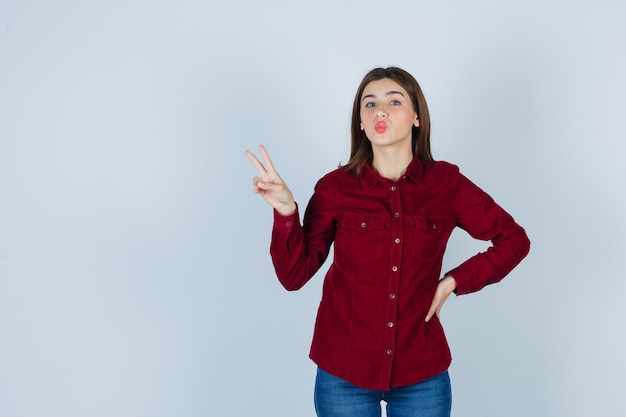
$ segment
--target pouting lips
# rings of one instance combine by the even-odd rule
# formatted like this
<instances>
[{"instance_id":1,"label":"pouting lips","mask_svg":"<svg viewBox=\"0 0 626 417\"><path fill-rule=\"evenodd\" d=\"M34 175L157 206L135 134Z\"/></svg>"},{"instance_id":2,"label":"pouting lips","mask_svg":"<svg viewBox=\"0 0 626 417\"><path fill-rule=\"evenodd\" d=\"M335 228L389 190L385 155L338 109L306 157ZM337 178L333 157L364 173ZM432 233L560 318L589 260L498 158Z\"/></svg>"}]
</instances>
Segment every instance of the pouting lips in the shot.
<instances>
[{"instance_id":1,"label":"pouting lips","mask_svg":"<svg viewBox=\"0 0 626 417\"><path fill-rule=\"evenodd\" d=\"M375 124L375 128L376 132L380 133L384 133L386 131L387 127L386 123L382 121L380 121Z\"/></svg>"}]
</instances>

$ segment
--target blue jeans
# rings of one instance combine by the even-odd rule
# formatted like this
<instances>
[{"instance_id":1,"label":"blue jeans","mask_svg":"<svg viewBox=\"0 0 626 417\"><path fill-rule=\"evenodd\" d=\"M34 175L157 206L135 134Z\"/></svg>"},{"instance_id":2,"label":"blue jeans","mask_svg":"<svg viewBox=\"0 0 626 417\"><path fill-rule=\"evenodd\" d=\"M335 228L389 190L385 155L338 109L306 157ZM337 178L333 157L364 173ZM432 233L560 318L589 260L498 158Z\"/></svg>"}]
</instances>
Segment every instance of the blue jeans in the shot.
<instances>
[{"instance_id":1,"label":"blue jeans","mask_svg":"<svg viewBox=\"0 0 626 417\"><path fill-rule=\"evenodd\" d=\"M314 396L316 413L318 417L380 417L382 413L381 408L381 400L386 402L387 417L449 417L451 412L451 388L449 376L447 371L419 383L403 387L394 388L388 391L370 390L357 387L318 368Z\"/></svg>"}]
</instances>

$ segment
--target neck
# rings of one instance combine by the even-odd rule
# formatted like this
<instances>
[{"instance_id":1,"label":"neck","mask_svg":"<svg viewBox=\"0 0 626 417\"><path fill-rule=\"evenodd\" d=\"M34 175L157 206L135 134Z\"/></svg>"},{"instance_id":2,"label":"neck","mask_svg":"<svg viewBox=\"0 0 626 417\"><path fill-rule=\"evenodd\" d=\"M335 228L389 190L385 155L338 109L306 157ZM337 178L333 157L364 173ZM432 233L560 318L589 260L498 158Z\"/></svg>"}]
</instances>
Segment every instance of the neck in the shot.
<instances>
[{"instance_id":1,"label":"neck","mask_svg":"<svg viewBox=\"0 0 626 417\"><path fill-rule=\"evenodd\" d=\"M413 155L411 149L409 152L403 151L387 151L375 148L373 150L374 155L372 163L372 166L378 174L385 178L396 181L405 173L406 169L413 159Z\"/></svg>"}]
</instances>

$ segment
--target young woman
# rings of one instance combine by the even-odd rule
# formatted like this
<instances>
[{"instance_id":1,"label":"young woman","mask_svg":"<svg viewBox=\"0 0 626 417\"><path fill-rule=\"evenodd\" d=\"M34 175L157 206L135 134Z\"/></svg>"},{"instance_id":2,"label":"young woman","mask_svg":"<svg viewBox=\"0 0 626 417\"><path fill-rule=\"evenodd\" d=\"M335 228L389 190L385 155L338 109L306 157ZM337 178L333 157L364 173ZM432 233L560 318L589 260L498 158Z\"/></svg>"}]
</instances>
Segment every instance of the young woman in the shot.
<instances>
[{"instance_id":1,"label":"young woman","mask_svg":"<svg viewBox=\"0 0 626 417\"><path fill-rule=\"evenodd\" d=\"M260 174L253 179L254 188L275 210L270 252L278 278L287 290L298 290L319 270L334 243L334 259L325 279L310 354L318 368L315 389L315 408L319 417L381 416L380 402L386 401L388 417L425 416L450 416L451 390L447 371L452 357L438 315L450 293L467 294L501 280L528 254L530 243L523 228L488 195L462 175L454 164L433 161L430 150L430 120L425 98L416 80L404 70L391 67L374 69L365 76L357 91L353 105L351 157L348 163L320 179L300 224L298 207L291 192L274 167L266 149L261 145L262 164L250 151L245 152ZM461 227L476 239L490 240L493 246L441 276L442 259L448 238L455 227Z\"/></svg>"}]
</instances>

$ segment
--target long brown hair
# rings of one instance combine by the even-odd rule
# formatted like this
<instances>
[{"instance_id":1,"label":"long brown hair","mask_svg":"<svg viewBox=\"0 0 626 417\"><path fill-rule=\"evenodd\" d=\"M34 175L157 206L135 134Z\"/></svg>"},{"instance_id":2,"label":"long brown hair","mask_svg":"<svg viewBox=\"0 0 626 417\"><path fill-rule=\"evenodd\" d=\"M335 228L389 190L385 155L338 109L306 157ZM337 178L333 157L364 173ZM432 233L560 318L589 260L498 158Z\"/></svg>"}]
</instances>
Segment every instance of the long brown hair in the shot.
<instances>
[{"instance_id":1,"label":"long brown hair","mask_svg":"<svg viewBox=\"0 0 626 417\"><path fill-rule=\"evenodd\" d=\"M359 85L354 99L351 123L351 153L349 161L343 167L344 169L353 170L359 175L365 164L372 162L373 158L372 146L364 131L360 129L361 121L360 111L361 105L361 97L366 86L371 82L387 78L393 80L407 91L419 120L419 127L412 127L412 147L414 157L424 161L433 161L430 148L430 119L427 104L421 88L413 76L404 70L396 67L376 68L367 73Z\"/></svg>"}]
</instances>

